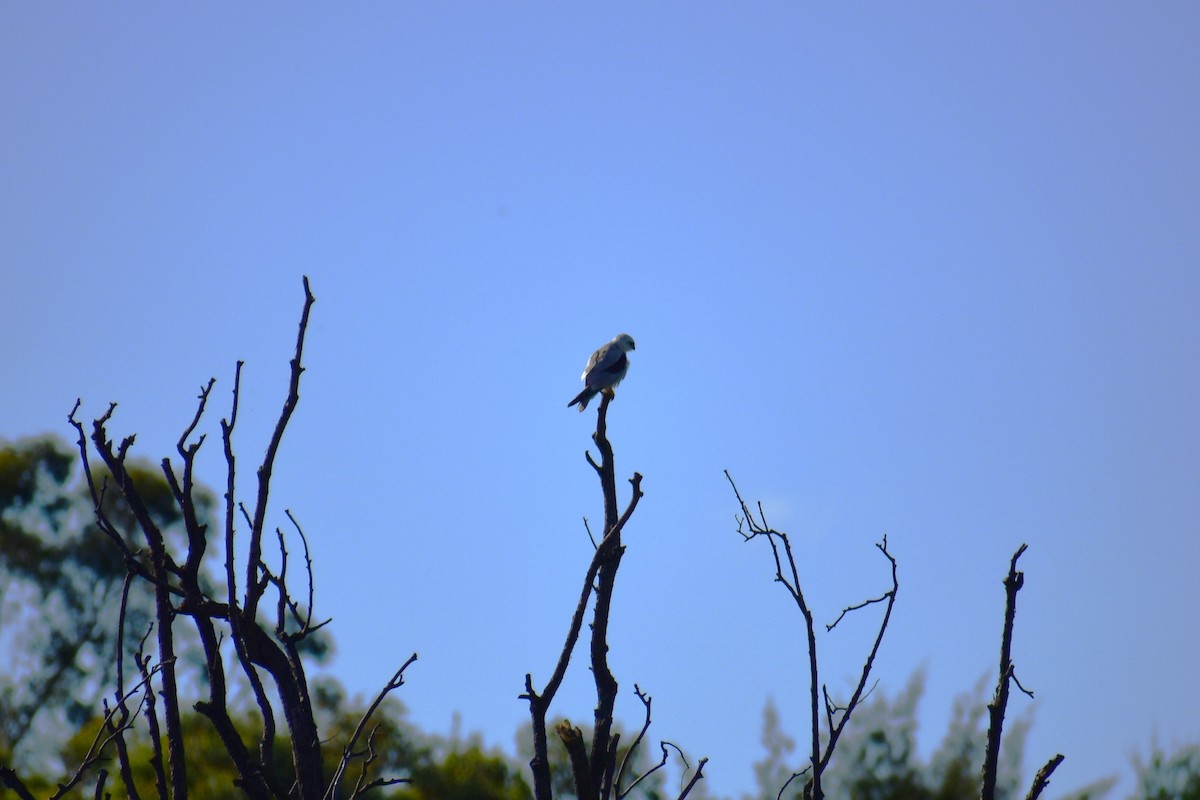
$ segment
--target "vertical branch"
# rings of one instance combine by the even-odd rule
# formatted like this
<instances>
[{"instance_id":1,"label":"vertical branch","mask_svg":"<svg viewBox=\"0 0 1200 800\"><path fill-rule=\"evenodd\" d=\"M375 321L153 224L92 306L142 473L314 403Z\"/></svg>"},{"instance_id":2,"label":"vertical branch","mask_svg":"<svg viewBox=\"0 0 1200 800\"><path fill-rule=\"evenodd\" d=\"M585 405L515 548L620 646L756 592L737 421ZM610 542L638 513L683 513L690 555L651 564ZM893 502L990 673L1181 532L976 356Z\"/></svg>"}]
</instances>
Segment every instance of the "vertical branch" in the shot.
<instances>
[{"instance_id":1,"label":"vertical branch","mask_svg":"<svg viewBox=\"0 0 1200 800\"><path fill-rule=\"evenodd\" d=\"M245 614L250 619L254 619L264 586L258 579L257 573L262 552L262 539L273 467L283 434L299 400L299 383L303 368L301 362L305 337L311 308L315 300L306 275L303 279L305 301L299 326L295 354L291 362L291 372L288 393L262 463L258 470L258 490L253 521L250 532L249 555L247 564Z\"/></svg>"},{"instance_id":2,"label":"vertical branch","mask_svg":"<svg viewBox=\"0 0 1200 800\"><path fill-rule=\"evenodd\" d=\"M793 552L787 535L770 527L760 502L758 506L759 519L755 519L753 511L741 496L727 469L725 474L730 483L742 512L738 530L746 541L759 536L765 537L771 546L776 568L776 581L783 585L799 609L805 622L810 684L810 715L811 737L809 758L812 769L810 780L812 797L818 800L823 797L821 782L822 761L820 743L820 716L818 660L813 616L802 591ZM788 568L788 573L783 572L785 560ZM785 558L781 560L780 553L781 545Z\"/></svg>"},{"instance_id":3,"label":"vertical branch","mask_svg":"<svg viewBox=\"0 0 1200 800\"><path fill-rule=\"evenodd\" d=\"M1012 635L1016 609L1017 592L1023 587L1024 575L1015 568L1019 558L1028 547L1023 543L1012 556L1009 572L1003 582L1006 593L1006 602L1000 654L998 680L993 700L988 704L989 724L981 788L981 800L995 800L999 754L1005 713L1009 695L1010 683L1014 676L1011 655Z\"/></svg>"},{"instance_id":4,"label":"vertical branch","mask_svg":"<svg viewBox=\"0 0 1200 800\"><path fill-rule=\"evenodd\" d=\"M123 584L118 616L115 654L116 674L115 711L117 715L117 724L114 733L121 779L130 800L140 800L140 796L133 779L132 766L122 728L130 723L131 716L127 705L125 692L124 645L124 633L129 594L134 576L133 572L127 571Z\"/></svg>"},{"instance_id":5,"label":"vertical branch","mask_svg":"<svg viewBox=\"0 0 1200 800\"><path fill-rule=\"evenodd\" d=\"M207 385L201 388L197 409L192 421L179 438L176 449L183 461L183 474L182 487L178 482L168 459L164 458L160 464L180 509L187 535L187 556L181 578L181 583L185 592L196 596L200 596L199 571L207 547L206 526L200 523L195 510L193 469L195 457L204 440L203 434L195 443L188 444L187 440L194 431L204 412L208 399L216 379L210 379Z\"/></svg>"},{"instance_id":6,"label":"vertical branch","mask_svg":"<svg viewBox=\"0 0 1200 800\"><path fill-rule=\"evenodd\" d=\"M315 299L306 276L303 280L305 300L298 329L295 353L291 360L288 392L258 473L258 489L253 517L250 523L243 606L239 611L230 603L231 629L243 668L252 685L264 717L264 733L260 746L261 754L268 755L270 747L267 734L272 727L270 705L257 682L253 664L263 667L275 681L279 700L291 735L292 762L296 773L295 795L305 800L321 797L325 790L319 737L305 675L294 640L284 637L273 639L259 626L257 615L259 604L271 580L263 562L262 541L274 464L284 432L299 401L299 382L304 369L302 362L303 350L311 309ZM227 462L232 472L231 448L228 442L233 425L224 425ZM227 519L227 555L232 549L232 528ZM226 499L227 508L232 504L231 491Z\"/></svg>"},{"instance_id":7,"label":"vertical branch","mask_svg":"<svg viewBox=\"0 0 1200 800\"><path fill-rule=\"evenodd\" d=\"M228 616L234 648L239 664L250 685L262 718L258 758L269 784L273 779L274 747L276 727L273 709L261 680L251 661L245 645L245 637L241 632L242 616L238 609L238 591L235 547L237 510L236 489L236 458L232 443L232 436L237 422L240 397L240 375L245 362L238 360L236 364L229 420L221 419L222 440L227 468L226 473L224 545Z\"/></svg>"},{"instance_id":8,"label":"vertical branch","mask_svg":"<svg viewBox=\"0 0 1200 800\"><path fill-rule=\"evenodd\" d=\"M593 781L599 781L599 797L608 798L607 780L603 776L611 771L606 768L609 760L609 743L618 684L610 669L607 658L608 647L607 634L616 573L624 552L620 542L620 530L617 526L617 504L613 450L606 434L606 413L612 398L608 393L603 393L597 416L597 427L593 437L602 458L598 470L604 502L604 538L615 537L609 557L600 564L590 646L591 666L597 694L590 764Z\"/></svg>"},{"instance_id":9,"label":"vertical branch","mask_svg":"<svg viewBox=\"0 0 1200 800\"><path fill-rule=\"evenodd\" d=\"M612 397L603 392L598 414L597 428L593 438L602 455L599 465L588 452L586 458L600 478L605 507L604 534L594 552L566 638L553 674L541 693L534 690L531 673L526 675L525 690L519 698L529 700L534 753L530 763L536 800L551 800L552 794L546 718L551 704L564 676L580 633L591 594L596 593L590 648L591 664L597 688L597 700L592 748L589 757L579 728L561 723L555 730L572 755L572 772L581 797L596 797L605 800L610 796L616 764L614 741L611 732L617 685L607 662L607 633L616 571L624 551L620 535L642 496L640 474L633 473L631 499L625 510L618 515L613 451L606 435L606 412Z\"/></svg>"}]
</instances>

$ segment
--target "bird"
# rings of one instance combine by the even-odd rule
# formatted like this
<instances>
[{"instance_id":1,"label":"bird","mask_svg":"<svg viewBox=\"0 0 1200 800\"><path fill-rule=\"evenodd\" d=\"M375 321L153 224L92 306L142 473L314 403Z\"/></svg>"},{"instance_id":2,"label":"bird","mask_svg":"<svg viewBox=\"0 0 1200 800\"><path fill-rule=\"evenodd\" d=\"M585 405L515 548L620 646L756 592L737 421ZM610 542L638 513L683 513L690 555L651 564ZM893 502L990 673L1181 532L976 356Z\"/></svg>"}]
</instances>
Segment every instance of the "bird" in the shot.
<instances>
[{"instance_id":1,"label":"bird","mask_svg":"<svg viewBox=\"0 0 1200 800\"><path fill-rule=\"evenodd\" d=\"M635 349L635 342L629 334L622 333L595 351L591 356L581 377L585 384L584 389L569 403L568 407L578 404L580 413L584 411L592 397L601 391L613 396L613 391L626 375L629 365L627 354Z\"/></svg>"}]
</instances>

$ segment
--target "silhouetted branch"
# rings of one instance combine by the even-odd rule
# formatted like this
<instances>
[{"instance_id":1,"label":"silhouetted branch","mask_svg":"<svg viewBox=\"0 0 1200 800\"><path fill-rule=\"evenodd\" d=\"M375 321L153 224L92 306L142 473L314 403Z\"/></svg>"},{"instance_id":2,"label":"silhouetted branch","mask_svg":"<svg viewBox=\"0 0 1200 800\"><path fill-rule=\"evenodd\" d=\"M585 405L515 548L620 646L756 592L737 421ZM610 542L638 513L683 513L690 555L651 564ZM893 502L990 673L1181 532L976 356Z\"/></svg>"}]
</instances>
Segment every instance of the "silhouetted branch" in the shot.
<instances>
[{"instance_id":1,"label":"silhouetted branch","mask_svg":"<svg viewBox=\"0 0 1200 800\"><path fill-rule=\"evenodd\" d=\"M620 786L627 767L635 756L637 749L642 742L651 722L651 712L652 698L647 694L643 693L639 686L635 683L635 693L639 700L643 704L645 713L643 725L622 760L614 784L618 798L624 797L645 775L640 776L622 792ZM664 750L663 763L665 763L666 757Z\"/></svg>"},{"instance_id":2,"label":"silhouetted branch","mask_svg":"<svg viewBox=\"0 0 1200 800\"><path fill-rule=\"evenodd\" d=\"M115 652L116 676L115 709L118 715L116 728L114 732L114 744L117 751L120 776L129 800L140 800L140 795L133 780L132 767L124 734L127 727L132 724L132 716L125 701L124 636L129 594L134 576L133 572L127 570L123 583L121 599L118 612L117 636ZM134 658L140 658L140 651Z\"/></svg>"},{"instance_id":3,"label":"silhouetted branch","mask_svg":"<svg viewBox=\"0 0 1200 800\"><path fill-rule=\"evenodd\" d=\"M660 742L661 757L660 761L641 774L622 792L617 793L618 800L627 796L644 780L664 767L668 761L670 748L675 750L684 766L684 776L690 767L686 757L681 748L671 742L664 740ZM683 790L685 794L690 789L690 783L688 788ZM632 751L626 754L626 760Z\"/></svg>"},{"instance_id":4,"label":"silhouetted branch","mask_svg":"<svg viewBox=\"0 0 1200 800\"><path fill-rule=\"evenodd\" d=\"M11 767L0 765L0 783L15 793L22 800L35 800L34 796L16 773Z\"/></svg>"},{"instance_id":5,"label":"silhouetted branch","mask_svg":"<svg viewBox=\"0 0 1200 800\"><path fill-rule=\"evenodd\" d=\"M333 777L322 796L328 799L336 797L338 788L351 761L357 758L372 760L373 751L369 741L367 750L361 753L356 753L355 748L365 729L383 701L389 694L404 684L404 673L408 667L418 659L417 653L413 653L399 668L379 692L364 713L343 750L343 754ZM358 796L360 788L364 791L362 781L365 770L361 774L353 796Z\"/></svg>"},{"instance_id":6,"label":"silhouetted branch","mask_svg":"<svg viewBox=\"0 0 1200 800\"><path fill-rule=\"evenodd\" d=\"M566 749L571 766L578 800L598 800L598 794L582 732L578 727L571 724L569 720L564 719L555 726L555 731Z\"/></svg>"},{"instance_id":7,"label":"silhouetted branch","mask_svg":"<svg viewBox=\"0 0 1200 800\"><path fill-rule=\"evenodd\" d=\"M1022 685L1017 677L1014 669L1011 673L1011 678L1020 691L1032 699L1034 699L1034 693Z\"/></svg>"},{"instance_id":8,"label":"silhouetted branch","mask_svg":"<svg viewBox=\"0 0 1200 800\"><path fill-rule=\"evenodd\" d=\"M374 746L374 738L380 726L376 725L368 736L366 748L354 789L350 796L350 800L354 800L377 788L406 783L410 783L411 779L403 778L378 778L370 781L366 779L370 765L376 761L377 755Z\"/></svg>"},{"instance_id":9,"label":"silhouetted branch","mask_svg":"<svg viewBox=\"0 0 1200 800\"><path fill-rule=\"evenodd\" d=\"M50 800L58 800L68 794L82 779L86 773L102 759L107 748L120 734L132 727L137 711L122 715L120 710L132 696L144 690L143 697L149 692L149 684L151 677L161 669L162 664L147 673L143 679L128 692L118 698L117 704L110 708L107 700L103 701L104 716L88 749L74 773L64 782L58 784L56 792L50 796ZM0 777L8 787L24 798L28 790L12 770L7 771L11 776L12 783L8 783L10 776L5 774L6 768L0 768ZM101 769L101 785L108 774Z\"/></svg>"},{"instance_id":10,"label":"silhouetted branch","mask_svg":"<svg viewBox=\"0 0 1200 800\"><path fill-rule=\"evenodd\" d=\"M725 475L731 486L742 514L736 517L739 532L745 542L757 538L766 538L771 548L776 570L775 580L784 586L802 614L807 639L810 688L810 710L811 742L809 756L811 773L804 794L819 800L824 797L821 778L833 755L840 737L855 710L862 702L872 668L888 626L898 590L897 563L888 550L886 536L876 546L888 561L891 567L892 587L881 596L846 608L832 624L826 626L827 632L832 630L848 613L881 603L886 606L873 644L865 659L858 684L844 707L837 706L829 696L827 688L819 682L816 635L813 617L801 587L795 556L788 535L769 526L761 501L757 505L757 514L742 497L727 469ZM820 712L819 691L824 691L827 740L822 751L820 731ZM798 773L789 778L789 783L803 773ZM835 723L834 715L839 712L841 716Z\"/></svg>"},{"instance_id":11,"label":"silhouetted branch","mask_svg":"<svg viewBox=\"0 0 1200 800\"><path fill-rule=\"evenodd\" d=\"M889 623L898 590L897 562L887 549L887 539L886 534L880 543L875 545L889 562L891 568L892 588L882 596L886 601L885 610L871 649L865 660L859 681L838 723L830 728L829 737L821 763L822 771L827 767L843 730L864 697L864 692L873 665ZM857 607L861 608L878 601L869 601Z\"/></svg>"},{"instance_id":12,"label":"silhouetted branch","mask_svg":"<svg viewBox=\"0 0 1200 800\"><path fill-rule=\"evenodd\" d=\"M746 542L758 537L766 538L771 547L776 569L776 581L783 585L799 609L805 622L810 684L810 719L811 733L809 757L813 769L811 778L815 797L819 800L823 797L820 780L822 767L820 736L818 691L819 686L817 649L813 617L800 586L798 571L787 534L772 529L767 522L762 504L758 503L758 520L741 495L727 469L725 474L733 490L743 515L738 521L738 531ZM785 561L790 574L785 575L784 568Z\"/></svg>"},{"instance_id":13,"label":"silhouetted branch","mask_svg":"<svg viewBox=\"0 0 1200 800\"><path fill-rule=\"evenodd\" d=\"M696 770L679 795L677 800L685 800L688 795L695 785L703 776L703 769L708 761L708 757L703 757L698 761Z\"/></svg>"},{"instance_id":14,"label":"silhouetted branch","mask_svg":"<svg viewBox=\"0 0 1200 800\"><path fill-rule=\"evenodd\" d=\"M1048 786L1050 777L1057 767L1066 758L1061 754L1057 754L1052 758L1038 771L1025 800L1037 800L1043 790Z\"/></svg>"},{"instance_id":15,"label":"silhouetted branch","mask_svg":"<svg viewBox=\"0 0 1200 800\"><path fill-rule=\"evenodd\" d=\"M157 666L151 669L144 641L135 658L142 675L142 703L131 715L124 702L123 633L119 633L117 664L118 701L106 723L117 749L127 794L136 798L122 732L139 710L145 709L157 792L161 799L187 797L183 736L180 718L173 625L177 616L189 617L195 625L204 651L208 698L195 703L195 709L213 724L237 771L236 787L254 800L282 797L317 800L325 794L321 750L300 642L329 621L314 624L314 569L306 534L290 510L285 511L303 543L307 586L301 602L288 588L289 555L282 530L277 527L280 558L277 573L268 565L262 554L271 479L284 433L298 404L304 344L314 298L307 278L303 279L304 299L284 402L257 473L257 490L252 509L237 499L237 464L232 439L239 415L242 361L236 363L230 415L220 423L227 471L223 541L226 586L218 599L202 583L201 567L206 553L208 532L197 505L194 463L206 435L196 435L216 381L210 379L200 390L196 410L174 446L181 461L161 460L162 472L186 532L186 552L175 552L159 526L167 524L156 506L153 514L125 462L136 437L111 442L107 430L117 406L113 403L93 424L90 438L77 418L78 400L67 419L79 434L79 448L98 526L119 551L129 574L145 580L153 588ZM257 754L252 754L228 713L224 654L226 624L238 664L252 691L263 719ZM341 780L351 757L364 763L353 790L355 795L400 781L388 779L371 780L367 768L377 760L373 732L366 736L365 749L359 750L368 721L386 694L400 686L404 669L416 658L415 653L388 683L353 734L332 788ZM125 502L146 545L146 553L134 549L107 514L109 482ZM282 711L287 722L295 783L281 786L274 767L275 712ZM269 586L278 592L274 630L258 618ZM88 438L111 477L94 475L89 462ZM240 518L246 523L245 564L239 562L235 538ZM130 583L127 579L119 623L122 631ZM273 695L267 695L266 676L273 682ZM157 675L158 691L150 682Z\"/></svg>"},{"instance_id":16,"label":"silhouetted branch","mask_svg":"<svg viewBox=\"0 0 1200 800\"><path fill-rule=\"evenodd\" d=\"M94 789L93 796L94 800L101 800L101 798L105 796L104 792L104 788L107 780L108 774L107 770L99 769L97 777L97 782Z\"/></svg>"},{"instance_id":17,"label":"silhouetted branch","mask_svg":"<svg viewBox=\"0 0 1200 800\"><path fill-rule=\"evenodd\" d=\"M549 708L564 677L582 626L588 603L600 565L608 558L609 551L620 543L617 537L605 538L600 542L589 565L578 602L570 624L567 636L552 675L540 694L533 689L531 673L526 675L525 690L519 697L529 701L534 739L534 756L530 763L535 783L535 797L539 800L550 800L551 789L546 728L546 719Z\"/></svg>"},{"instance_id":18,"label":"silhouetted branch","mask_svg":"<svg viewBox=\"0 0 1200 800\"><path fill-rule=\"evenodd\" d=\"M290 378L287 396L262 462L257 472L258 486L254 517L251 525L246 580L245 614L249 619L254 619L261 591L253 591L258 584L255 573L261 560L262 540L273 468L283 434L298 403L300 377L304 370L302 363L303 348L310 312L315 299L310 289L308 278L303 277L305 301L301 317L294 356L290 363Z\"/></svg>"},{"instance_id":19,"label":"silhouetted branch","mask_svg":"<svg viewBox=\"0 0 1200 800\"><path fill-rule=\"evenodd\" d=\"M784 793L795 779L802 777L810 772L812 768L811 764L800 771L792 773L777 793L776 800L782 800ZM808 792L808 788L806 786L806 793Z\"/></svg>"},{"instance_id":20,"label":"silhouetted branch","mask_svg":"<svg viewBox=\"0 0 1200 800\"><path fill-rule=\"evenodd\" d=\"M635 472L631 480L631 498L623 512L619 512L612 445L607 438L607 411L613 395L603 391L597 414L597 426L592 438L600 454L599 462L587 451L585 457L600 479L605 515L601 539L597 542L585 517L584 523L595 548L564 643L551 678L540 693L533 688L532 674L526 674L525 691L519 697L529 701L534 754L530 761L536 800L551 800L552 792L546 719L551 704L564 677L579 637L589 602L595 594L589 652L597 699L590 756L581 730L567 722L560 722L555 731L568 749L577 795L584 800L608 800L619 785L629 760L629 753L617 771L618 736L612 733L613 713L618 686L607 661L607 636L615 578L625 548L621 541L621 534L642 496L642 476ZM631 754L642 741L649 723L649 698L636 689L647 708L646 723L630 749Z\"/></svg>"},{"instance_id":21,"label":"silhouetted branch","mask_svg":"<svg viewBox=\"0 0 1200 800\"><path fill-rule=\"evenodd\" d=\"M999 665L999 675L993 700L988 704L989 724L981 788L981 800L995 800L998 765L1003 725L1009 694L1009 685L1013 675L1013 665L1011 659L1012 636L1016 610L1017 593L1023 587L1024 574L1016 569L1018 558L1027 550L1027 544L1022 544L1012 556L1008 573L1004 581L1006 600Z\"/></svg>"}]
</instances>

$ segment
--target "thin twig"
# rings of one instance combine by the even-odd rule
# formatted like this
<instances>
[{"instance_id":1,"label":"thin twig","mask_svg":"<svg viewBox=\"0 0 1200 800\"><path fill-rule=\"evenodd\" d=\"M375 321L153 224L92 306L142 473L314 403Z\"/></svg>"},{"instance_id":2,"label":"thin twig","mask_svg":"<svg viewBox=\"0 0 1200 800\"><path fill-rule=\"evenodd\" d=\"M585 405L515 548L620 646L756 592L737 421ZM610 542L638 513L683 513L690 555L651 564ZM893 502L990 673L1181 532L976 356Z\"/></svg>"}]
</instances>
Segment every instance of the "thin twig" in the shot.
<instances>
[{"instance_id":1,"label":"thin twig","mask_svg":"<svg viewBox=\"0 0 1200 800\"><path fill-rule=\"evenodd\" d=\"M381 704L388 694L402 686L404 682L404 671L419 658L415 651L398 669L379 692L361 718L350 738L344 747L342 757L324 794L324 798L333 798L337 796L337 790L340 783L350 762L355 756L354 749L364 730Z\"/></svg>"},{"instance_id":2,"label":"thin twig","mask_svg":"<svg viewBox=\"0 0 1200 800\"><path fill-rule=\"evenodd\" d=\"M643 725L622 760L614 782L614 787L618 798L624 797L641 779L644 775L635 780L623 793L620 788L621 782L628 766L635 756L637 749L641 743L651 723L651 712L652 698L641 690L635 682L635 694L643 705L645 713ZM664 750L663 763L665 763L666 757Z\"/></svg>"}]
</instances>

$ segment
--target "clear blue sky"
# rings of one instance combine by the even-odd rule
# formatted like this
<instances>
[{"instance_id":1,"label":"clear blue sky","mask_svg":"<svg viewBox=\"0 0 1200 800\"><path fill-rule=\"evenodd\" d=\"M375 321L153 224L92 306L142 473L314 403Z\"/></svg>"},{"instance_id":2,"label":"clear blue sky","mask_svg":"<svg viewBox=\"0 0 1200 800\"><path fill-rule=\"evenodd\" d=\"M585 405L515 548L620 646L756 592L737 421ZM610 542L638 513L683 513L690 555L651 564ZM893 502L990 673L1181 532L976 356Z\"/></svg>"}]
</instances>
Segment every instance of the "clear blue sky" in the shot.
<instances>
[{"instance_id":1,"label":"clear blue sky","mask_svg":"<svg viewBox=\"0 0 1200 800\"><path fill-rule=\"evenodd\" d=\"M921 746L936 744L955 696L995 669L1007 559L1028 541L1014 655L1021 678L1039 697L1027 755L1031 766L1063 751L1055 793L1127 768L1134 750L1200 740L1197 567L1200 563L1200 146L1200 6L1166 2L985 5L665 4L403 4L223 6L7 4L0 13L0 257L3 265L0 436L60 432L77 395L91 417L120 401L113 433L140 431L137 452L155 460L171 452L204 380L218 378L204 478L221 481L216 419L226 411L235 359L247 361L238 445L245 465L260 454L280 404L306 273L317 293L300 409L282 450L274 517L291 507L309 532L318 571L318 612L335 617L336 675L355 691L373 692L413 649L422 655L401 695L422 727L446 731L453 713L505 748L528 713L517 697L526 671L548 677L590 552L580 517L601 517L596 479L583 459L594 417L566 409L587 354L621 330L637 338L632 370L609 414L619 474L646 476L618 586L612 656L626 720L637 719L634 681L655 695L656 733L710 758L710 789L727 795L750 789L764 699L774 695L792 735L803 736L805 686L797 615L772 581L768 552L737 538L724 468L796 539L808 592L820 621L885 586L886 569L871 544L886 532L902 569L899 605L876 672L890 692L927 667ZM846 687L858 666L866 619L823 641L826 679ZM556 710L580 721L590 716L586 670L579 664Z\"/></svg>"}]
</instances>

